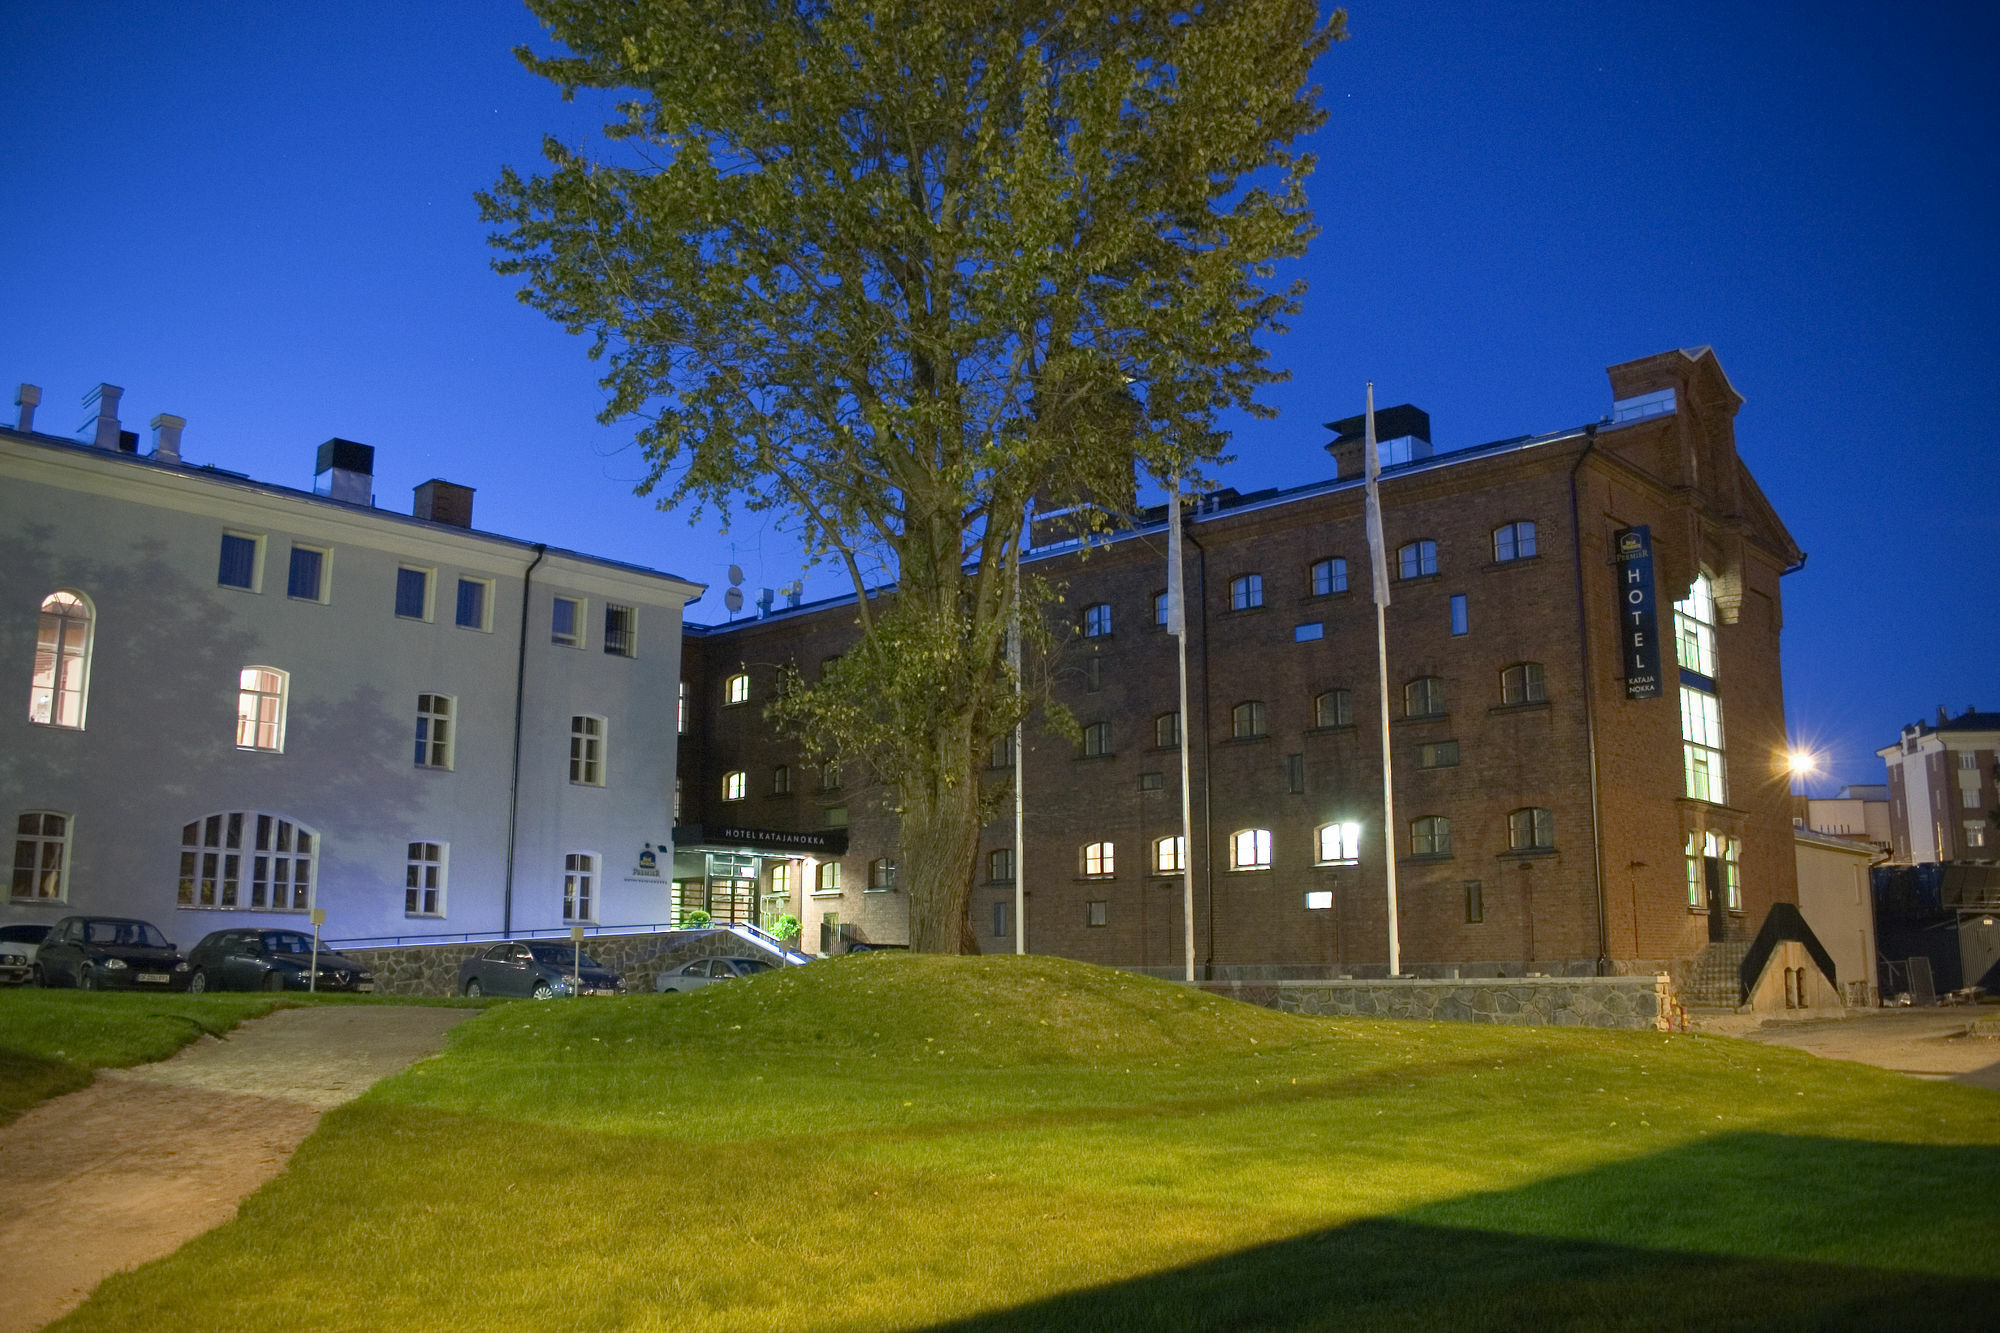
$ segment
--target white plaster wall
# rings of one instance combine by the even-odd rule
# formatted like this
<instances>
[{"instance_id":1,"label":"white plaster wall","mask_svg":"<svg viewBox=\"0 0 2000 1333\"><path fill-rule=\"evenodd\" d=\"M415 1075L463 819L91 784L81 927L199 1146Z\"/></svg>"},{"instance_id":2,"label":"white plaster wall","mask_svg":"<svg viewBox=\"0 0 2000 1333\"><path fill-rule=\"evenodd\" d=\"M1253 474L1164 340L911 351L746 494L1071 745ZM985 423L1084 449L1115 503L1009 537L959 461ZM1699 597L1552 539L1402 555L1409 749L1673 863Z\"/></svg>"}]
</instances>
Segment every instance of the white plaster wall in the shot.
<instances>
[{"instance_id":1,"label":"white plaster wall","mask_svg":"<svg viewBox=\"0 0 2000 1333\"><path fill-rule=\"evenodd\" d=\"M1867 869L1874 857L1871 848L1842 846L1800 835L1795 839L1801 914L1833 959L1844 996L1849 981L1874 982L1876 977L1872 898Z\"/></svg>"}]
</instances>

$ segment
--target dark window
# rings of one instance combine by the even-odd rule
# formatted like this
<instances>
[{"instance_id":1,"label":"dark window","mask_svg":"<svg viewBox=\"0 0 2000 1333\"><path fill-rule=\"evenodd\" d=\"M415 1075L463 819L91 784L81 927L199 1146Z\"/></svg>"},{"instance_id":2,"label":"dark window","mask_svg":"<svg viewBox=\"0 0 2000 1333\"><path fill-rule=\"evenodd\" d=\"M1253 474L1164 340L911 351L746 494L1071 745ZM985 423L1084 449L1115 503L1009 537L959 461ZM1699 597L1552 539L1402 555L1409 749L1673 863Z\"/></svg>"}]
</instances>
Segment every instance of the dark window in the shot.
<instances>
[{"instance_id":1,"label":"dark window","mask_svg":"<svg viewBox=\"0 0 2000 1333\"><path fill-rule=\"evenodd\" d=\"M1004 937L1009 934L1008 905L1005 901L996 901L993 905L993 935L997 937Z\"/></svg>"},{"instance_id":2,"label":"dark window","mask_svg":"<svg viewBox=\"0 0 2000 1333\"><path fill-rule=\"evenodd\" d=\"M1163 790L1163 775L1159 772L1144 772L1139 775L1139 789L1143 792L1158 791Z\"/></svg>"},{"instance_id":3,"label":"dark window","mask_svg":"<svg viewBox=\"0 0 2000 1333\"><path fill-rule=\"evenodd\" d=\"M1002 848L991 851L988 856L988 877L990 882L1001 883L1012 882L1015 877L1012 848Z\"/></svg>"},{"instance_id":4,"label":"dark window","mask_svg":"<svg viewBox=\"0 0 2000 1333\"><path fill-rule=\"evenodd\" d=\"M255 563L257 544L256 539L225 533L221 538L218 577L218 585L247 589L254 586Z\"/></svg>"},{"instance_id":5,"label":"dark window","mask_svg":"<svg viewBox=\"0 0 2000 1333\"><path fill-rule=\"evenodd\" d=\"M1418 766L1421 770L1456 766L1460 763L1459 745L1455 740L1418 745Z\"/></svg>"},{"instance_id":6,"label":"dark window","mask_svg":"<svg viewBox=\"0 0 2000 1333\"><path fill-rule=\"evenodd\" d=\"M1086 659L1084 666L1085 687L1087 692L1098 692L1101 688L1101 659L1095 655Z\"/></svg>"},{"instance_id":7,"label":"dark window","mask_svg":"<svg viewBox=\"0 0 2000 1333\"><path fill-rule=\"evenodd\" d=\"M1230 588L1231 609L1238 611L1261 607L1263 603L1262 583L1261 574L1246 574L1231 580Z\"/></svg>"},{"instance_id":8,"label":"dark window","mask_svg":"<svg viewBox=\"0 0 2000 1333\"><path fill-rule=\"evenodd\" d=\"M1549 810L1541 808L1525 808L1509 813L1509 847L1515 851L1553 848L1553 817Z\"/></svg>"},{"instance_id":9,"label":"dark window","mask_svg":"<svg viewBox=\"0 0 2000 1333\"><path fill-rule=\"evenodd\" d=\"M482 580L460 579L458 583L456 620L457 626L476 629L485 629L487 585Z\"/></svg>"},{"instance_id":10,"label":"dark window","mask_svg":"<svg viewBox=\"0 0 2000 1333\"><path fill-rule=\"evenodd\" d=\"M323 553L315 549L295 546L291 549L288 582L288 595L293 598L314 601L321 600L322 586Z\"/></svg>"},{"instance_id":11,"label":"dark window","mask_svg":"<svg viewBox=\"0 0 2000 1333\"><path fill-rule=\"evenodd\" d=\"M1474 924L1483 922L1483 888L1481 880L1465 881L1465 922Z\"/></svg>"},{"instance_id":12,"label":"dark window","mask_svg":"<svg viewBox=\"0 0 2000 1333\"><path fill-rule=\"evenodd\" d=\"M1411 849L1414 856L1449 856L1452 849L1450 819L1443 817L1430 816L1417 819L1411 823Z\"/></svg>"},{"instance_id":13,"label":"dark window","mask_svg":"<svg viewBox=\"0 0 2000 1333\"><path fill-rule=\"evenodd\" d=\"M1102 927L1108 924L1108 903L1103 900L1087 902L1087 924L1092 927Z\"/></svg>"},{"instance_id":14,"label":"dark window","mask_svg":"<svg viewBox=\"0 0 2000 1333\"><path fill-rule=\"evenodd\" d=\"M1528 521L1518 521L1498 527L1493 533L1494 556L1495 562L1506 562L1535 556L1537 552L1535 523Z\"/></svg>"},{"instance_id":15,"label":"dark window","mask_svg":"<svg viewBox=\"0 0 2000 1333\"><path fill-rule=\"evenodd\" d=\"M1315 725L1322 728L1353 726L1350 691L1343 689L1336 689L1320 693L1315 699Z\"/></svg>"},{"instance_id":16,"label":"dark window","mask_svg":"<svg viewBox=\"0 0 2000 1333\"><path fill-rule=\"evenodd\" d=\"M1398 549L1398 570L1400 579L1410 579L1434 575L1438 572L1436 546L1435 541L1426 539L1406 544Z\"/></svg>"},{"instance_id":17,"label":"dark window","mask_svg":"<svg viewBox=\"0 0 2000 1333\"><path fill-rule=\"evenodd\" d=\"M1324 596L1347 590L1347 566L1344 558L1331 558L1315 562L1310 569L1310 585L1313 596Z\"/></svg>"},{"instance_id":18,"label":"dark window","mask_svg":"<svg viewBox=\"0 0 2000 1333\"><path fill-rule=\"evenodd\" d=\"M1257 738L1266 735L1265 704L1261 701L1245 701L1234 706L1232 710L1232 735L1239 739Z\"/></svg>"},{"instance_id":19,"label":"dark window","mask_svg":"<svg viewBox=\"0 0 2000 1333\"><path fill-rule=\"evenodd\" d=\"M405 567L398 570L396 590L395 613L399 618L425 619L428 596L428 572Z\"/></svg>"},{"instance_id":20,"label":"dark window","mask_svg":"<svg viewBox=\"0 0 2000 1333\"><path fill-rule=\"evenodd\" d=\"M607 605L605 611L605 629L604 650L606 654L632 658L636 653L635 610L629 606Z\"/></svg>"},{"instance_id":21,"label":"dark window","mask_svg":"<svg viewBox=\"0 0 2000 1333\"><path fill-rule=\"evenodd\" d=\"M1545 702L1547 697L1543 664L1530 662L1510 666L1501 673L1503 703L1508 705L1541 702Z\"/></svg>"},{"instance_id":22,"label":"dark window","mask_svg":"<svg viewBox=\"0 0 2000 1333\"><path fill-rule=\"evenodd\" d=\"M1108 722L1097 722L1084 726L1082 736L1082 752L1085 757L1097 757L1111 754L1111 732Z\"/></svg>"},{"instance_id":23,"label":"dark window","mask_svg":"<svg viewBox=\"0 0 2000 1333\"><path fill-rule=\"evenodd\" d=\"M1434 677L1419 677L1407 683L1405 689L1405 715L1409 717L1430 717L1443 715L1446 710L1443 678Z\"/></svg>"},{"instance_id":24,"label":"dark window","mask_svg":"<svg viewBox=\"0 0 2000 1333\"><path fill-rule=\"evenodd\" d=\"M578 604L575 599L558 597L553 600L551 628L551 638L553 643L564 646L578 646L579 625Z\"/></svg>"},{"instance_id":25,"label":"dark window","mask_svg":"<svg viewBox=\"0 0 2000 1333\"><path fill-rule=\"evenodd\" d=\"M1292 794L1302 794L1305 790L1305 767L1303 754L1289 754L1287 758L1287 772L1288 792Z\"/></svg>"},{"instance_id":26,"label":"dark window","mask_svg":"<svg viewBox=\"0 0 2000 1333\"><path fill-rule=\"evenodd\" d=\"M1180 718L1178 712L1171 712L1157 715L1155 719L1155 746L1164 749L1177 748L1180 742Z\"/></svg>"}]
</instances>

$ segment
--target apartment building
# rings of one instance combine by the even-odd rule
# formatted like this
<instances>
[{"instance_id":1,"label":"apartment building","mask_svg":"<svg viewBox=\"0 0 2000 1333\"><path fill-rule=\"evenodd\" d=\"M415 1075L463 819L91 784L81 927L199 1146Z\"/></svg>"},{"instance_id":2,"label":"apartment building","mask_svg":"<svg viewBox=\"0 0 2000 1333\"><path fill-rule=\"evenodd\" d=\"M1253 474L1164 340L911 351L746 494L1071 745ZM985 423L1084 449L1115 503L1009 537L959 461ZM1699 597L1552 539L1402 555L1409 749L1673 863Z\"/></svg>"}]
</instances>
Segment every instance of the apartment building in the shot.
<instances>
[{"instance_id":1,"label":"apartment building","mask_svg":"<svg viewBox=\"0 0 2000 1333\"><path fill-rule=\"evenodd\" d=\"M2000 714L1968 708L1955 716L1939 705L1934 721L1916 721L1903 728L1896 743L1878 750L1887 767L1892 862L1905 865L1958 861L2000 861Z\"/></svg>"}]
</instances>

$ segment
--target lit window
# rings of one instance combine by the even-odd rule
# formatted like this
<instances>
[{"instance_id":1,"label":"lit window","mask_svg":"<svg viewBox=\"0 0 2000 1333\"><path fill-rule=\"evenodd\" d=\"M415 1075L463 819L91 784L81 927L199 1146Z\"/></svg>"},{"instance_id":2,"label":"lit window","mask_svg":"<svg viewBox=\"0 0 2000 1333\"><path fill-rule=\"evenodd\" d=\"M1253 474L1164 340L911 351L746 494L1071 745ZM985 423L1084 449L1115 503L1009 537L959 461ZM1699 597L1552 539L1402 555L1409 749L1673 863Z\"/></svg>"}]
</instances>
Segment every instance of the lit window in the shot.
<instances>
[{"instance_id":1,"label":"lit window","mask_svg":"<svg viewBox=\"0 0 2000 1333\"><path fill-rule=\"evenodd\" d=\"M1705 573L1695 579L1686 597L1675 604L1675 624L1678 661L1682 668L1713 680L1718 674L1715 635L1715 609L1711 582Z\"/></svg>"},{"instance_id":2,"label":"lit window","mask_svg":"<svg viewBox=\"0 0 2000 1333\"><path fill-rule=\"evenodd\" d=\"M776 905L780 913L790 907L793 884L793 863L789 861L780 861L772 866L767 897L777 901Z\"/></svg>"},{"instance_id":3,"label":"lit window","mask_svg":"<svg viewBox=\"0 0 2000 1333\"><path fill-rule=\"evenodd\" d=\"M678 682L677 717L677 733L685 735L687 730L688 711L687 704L687 686L685 680Z\"/></svg>"},{"instance_id":4,"label":"lit window","mask_svg":"<svg viewBox=\"0 0 2000 1333\"><path fill-rule=\"evenodd\" d=\"M722 783L722 799L726 801L739 801L744 799L747 793L747 772L738 770L725 774Z\"/></svg>"},{"instance_id":5,"label":"lit window","mask_svg":"<svg viewBox=\"0 0 2000 1333\"><path fill-rule=\"evenodd\" d=\"M217 581L219 586L255 591L258 583L262 538L243 534L225 533L221 536Z\"/></svg>"},{"instance_id":6,"label":"lit window","mask_svg":"<svg viewBox=\"0 0 2000 1333\"><path fill-rule=\"evenodd\" d=\"M1231 609L1237 612L1263 606L1263 598L1261 574L1245 574L1232 580L1230 584Z\"/></svg>"},{"instance_id":7,"label":"lit window","mask_svg":"<svg viewBox=\"0 0 2000 1333\"><path fill-rule=\"evenodd\" d=\"M1236 704L1232 710L1232 736L1239 739L1261 738L1267 734L1266 725L1265 706L1263 702L1253 700Z\"/></svg>"},{"instance_id":8,"label":"lit window","mask_svg":"<svg viewBox=\"0 0 2000 1333\"><path fill-rule=\"evenodd\" d=\"M1463 594L1453 594L1450 599L1450 618L1451 632L1453 636L1462 636L1469 633L1469 616L1468 597Z\"/></svg>"},{"instance_id":9,"label":"lit window","mask_svg":"<svg viewBox=\"0 0 2000 1333\"><path fill-rule=\"evenodd\" d=\"M1444 817L1428 816L1413 821L1411 825L1411 848L1413 856L1449 856L1452 849L1450 820Z\"/></svg>"},{"instance_id":10,"label":"lit window","mask_svg":"<svg viewBox=\"0 0 2000 1333\"><path fill-rule=\"evenodd\" d=\"M1496 562L1506 562L1533 557L1537 554L1535 524L1530 521L1515 521L1495 529L1493 533L1494 558Z\"/></svg>"},{"instance_id":11,"label":"lit window","mask_svg":"<svg viewBox=\"0 0 2000 1333\"><path fill-rule=\"evenodd\" d=\"M1967 848L1983 848L1987 845L1984 821L1964 821L1963 825L1964 841Z\"/></svg>"},{"instance_id":12,"label":"lit window","mask_svg":"<svg viewBox=\"0 0 2000 1333\"><path fill-rule=\"evenodd\" d=\"M1108 604L1100 603L1085 607L1082 614L1082 629L1085 637L1101 637L1111 634L1111 608Z\"/></svg>"},{"instance_id":13,"label":"lit window","mask_svg":"<svg viewBox=\"0 0 2000 1333\"><path fill-rule=\"evenodd\" d=\"M1312 595L1323 596L1347 591L1347 565L1344 558L1330 558L1318 561L1310 567L1310 583Z\"/></svg>"},{"instance_id":14,"label":"lit window","mask_svg":"<svg viewBox=\"0 0 2000 1333\"><path fill-rule=\"evenodd\" d=\"M1443 679L1438 677L1421 677L1409 681L1405 687L1405 716L1410 717L1429 717L1445 715L1446 709Z\"/></svg>"},{"instance_id":15,"label":"lit window","mask_svg":"<svg viewBox=\"0 0 2000 1333\"><path fill-rule=\"evenodd\" d=\"M1976 754L1969 751L1962 751L1957 753L1957 765L1960 770L1976 772L1978 767Z\"/></svg>"},{"instance_id":16,"label":"lit window","mask_svg":"<svg viewBox=\"0 0 2000 1333\"><path fill-rule=\"evenodd\" d=\"M306 911L311 905L319 839L314 831L283 816L267 812L235 811L213 814L184 826L180 858L178 901L179 906L235 910Z\"/></svg>"},{"instance_id":17,"label":"lit window","mask_svg":"<svg viewBox=\"0 0 2000 1333\"><path fill-rule=\"evenodd\" d=\"M270 667L245 667L239 674L239 696L236 742L237 748L277 752L283 751L286 715L287 674Z\"/></svg>"},{"instance_id":18,"label":"lit window","mask_svg":"<svg viewBox=\"0 0 2000 1333\"><path fill-rule=\"evenodd\" d=\"M1358 862L1360 825L1354 822L1324 824L1317 831L1316 837L1318 852L1317 860L1321 864L1342 864Z\"/></svg>"},{"instance_id":19,"label":"lit window","mask_svg":"<svg viewBox=\"0 0 2000 1333\"><path fill-rule=\"evenodd\" d=\"M1424 539L1403 545L1398 551L1398 570L1400 579L1411 579L1434 575L1438 572L1435 540Z\"/></svg>"},{"instance_id":20,"label":"lit window","mask_svg":"<svg viewBox=\"0 0 2000 1333\"><path fill-rule=\"evenodd\" d=\"M1685 853L1688 906L1690 910L1705 910L1707 903L1704 870L1704 836L1698 832L1691 832L1686 835Z\"/></svg>"},{"instance_id":21,"label":"lit window","mask_svg":"<svg viewBox=\"0 0 2000 1333\"><path fill-rule=\"evenodd\" d=\"M1315 697L1315 725L1322 728L1343 727L1353 725L1350 691L1343 689L1336 689L1323 692Z\"/></svg>"},{"instance_id":22,"label":"lit window","mask_svg":"<svg viewBox=\"0 0 2000 1333\"><path fill-rule=\"evenodd\" d=\"M325 599L325 584L324 571L326 552L321 549L295 545L290 550L287 589L288 596L293 599L322 603Z\"/></svg>"},{"instance_id":23,"label":"lit window","mask_svg":"<svg viewBox=\"0 0 2000 1333\"><path fill-rule=\"evenodd\" d=\"M1456 766L1460 763L1459 743L1453 740L1420 744L1418 748L1418 766L1421 770Z\"/></svg>"},{"instance_id":24,"label":"lit window","mask_svg":"<svg viewBox=\"0 0 2000 1333\"><path fill-rule=\"evenodd\" d=\"M397 575L395 602L395 615L400 618L426 620L430 619L430 571L423 569L408 567L399 567Z\"/></svg>"},{"instance_id":25,"label":"lit window","mask_svg":"<svg viewBox=\"0 0 2000 1333\"><path fill-rule=\"evenodd\" d=\"M419 767L449 770L453 767L454 729L452 723L453 701L449 696L422 694L418 698L415 743L415 764Z\"/></svg>"},{"instance_id":26,"label":"lit window","mask_svg":"<svg viewBox=\"0 0 2000 1333\"><path fill-rule=\"evenodd\" d=\"M460 627L483 631L490 631L491 582L483 579L462 578L458 580L455 623Z\"/></svg>"},{"instance_id":27,"label":"lit window","mask_svg":"<svg viewBox=\"0 0 2000 1333\"><path fill-rule=\"evenodd\" d=\"M633 607L611 604L605 607L604 638L604 650L606 654L630 658L636 656L636 613Z\"/></svg>"},{"instance_id":28,"label":"lit window","mask_svg":"<svg viewBox=\"0 0 2000 1333\"><path fill-rule=\"evenodd\" d=\"M1246 829L1233 832L1230 841L1230 869L1235 870L1268 870L1271 866L1271 832L1264 829Z\"/></svg>"},{"instance_id":29,"label":"lit window","mask_svg":"<svg viewBox=\"0 0 2000 1333\"><path fill-rule=\"evenodd\" d=\"M554 597L552 604L551 627L551 640L556 646L581 647L581 627L583 623L583 605L578 599L567 597Z\"/></svg>"},{"instance_id":30,"label":"lit window","mask_svg":"<svg viewBox=\"0 0 2000 1333\"><path fill-rule=\"evenodd\" d=\"M1508 705L1546 702L1545 670L1541 663L1527 662L1508 667L1501 673L1502 703Z\"/></svg>"},{"instance_id":31,"label":"lit window","mask_svg":"<svg viewBox=\"0 0 2000 1333\"><path fill-rule=\"evenodd\" d=\"M1154 874L1178 874L1186 870L1186 839L1179 834L1154 840L1152 862Z\"/></svg>"},{"instance_id":32,"label":"lit window","mask_svg":"<svg viewBox=\"0 0 2000 1333\"><path fill-rule=\"evenodd\" d=\"M987 860L988 882L1002 883L1011 882L1015 879L1014 862L1014 854L1012 848L1000 848L989 852Z\"/></svg>"},{"instance_id":33,"label":"lit window","mask_svg":"<svg viewBox=\"0 0 2000 1333\"><path fill-rule=\"evenodd\" d=\"M1683 684L1680 692L1684 758L1685 796L1719 804L1726 802L1726 786L1719 699L1713 694Z\"/></svg>"},{"instance_id":34,"label":"lit window","mask_svg":"<svg viewBox=\"0 0 2000 1333\"><path fill-rule=\"evenodd\" d=\"M1333 905L1333 893L1329 891L1309 891L1306 895L1306 906L1308 910L1330 910Z\"/></svg>"},{"instance_id":35,"label":"lit window","mask_svg":"<svg viewBox=\"0 0 2000 1333\"><path fill-rule=\"evenodd\" d=\"M1087 902L1086 922L1089 927L1105 927L1108 923L1108 902L1101 900Z\"/></svg>"},{"instance_id":36,"label":"lit window","mask_svg":"<svg viewBox=\"0 0 2000 1333\"><path fill-rule=\"evenodd\" d=\"M407 849L405 915L413 917L441 917L445 915L444 898L448 853L446 844L430 842L410 842Z\"/></svg>"},{"instance_id":37,"label":"lit window","mask_svg":"<svg viewBox=\"0 0 2000 1333\"><path fill-rule=\"evenodd\" d=\"M574 715L571 721L570 740L569 779L572 784L594 786L605 786L604 742L605 719L590 715Z\"/></svg>"},{"instance_id":38,"label":"lit window","mask_svg":"<svg viewBox=\"0 0 2000 1333\"><path fill-rule=\"evenodd\" d=\"M1081 870L1084 877L1097 878L1111 877L1115 872L1114 844L1108 842L1093 842L1081 848Z\"/></svg>"},{"instance_id":39,"label":"lit window","mask_svg":"<svg viewBox=\"0 0 2000 1333\"><path fill-rule=\"evenodd\" d=\"M892 858L878 858L870 863L869 884L870 891L891 891L896 888L897 862Z\"/></svg>"},{"instance_id":40,"label":"lit window","mask_svg":"<svg viewBox=\"0 0 2000 1333\"><path fill-rule=\"evenodd\" d=\"M13 899L27 901L60 901L64 899L71 821L67 814L33 810L18 816L10 894Z\"/></svg>"},{"instance_id":41,"label":"lit window","mask_svg":"<svg viewBox=\"0 0 2000 1333\"><path fill-rule=\"evenodd\" d=\"M1097 722L1086 725L1082 732L1082 752L1085 757L1099 757L1112 754L1110 725L1106 722Z\"/></svg>"},{"instance_id":42,"label":"lit window","mask_svg":"<svg viewBox=\"0 0 2000 1333\"><path fill-rule=\"evenodd\" d=\"M1180 743L1180 718L1178 712L1168 712L1156 716L1154 725L1155 733L1155 747L1163 749L1177 748Z\"/></svg>"},{"instance_id":43,"label":"lit window","mask_svg":"<svg viewBox=\"0 0 2000 1333\"><path fill-rule=\"evenodd\" d=\"M724 704L739 704L749 701L749 678L746 672L728 676L725 681Z\"/></svg>"},{"instance_id":44,"label":"lit window","mask_svg":"<svg viewBox=\"0 0 2000 1333\"><path fill-rule=\"evenodd\" d=\"M32 723L80 730L84 724L92 624L91 608L79 593L58 590L41 602L29 711Z\"/></svg>"},{"instance_id":45,"label":"lit window","mask_svg":"<svg viewBox=\"0 0 2000 1333\"><path fill-rule=\"evenodd\" d=\"M820 863L816 871L815 893L838 894L841 890L841 865L837 860Z\"/></svg>"},{"instance_id":46,"label":"lit window","mask_svg":"<svg viewBox=\"0 0 2000 1333\"><path fill-rule=\"evenodd\" d=\"M1527 808L1511 812L1508 818L1510 848L1514 850L1548 849L1553 847L1553 817L1549 810L1541 808Z\"/></svg>"},{"instance_id":47,"label":"lit window","mask_svg":"<svg viewBox=\"0 0 2000 1333\"><path fill-rule=\"evenodd\" d=\"M772 794L777 795L788 795L791 791L791 779L790 770L787 765L779 765L774 767L772 775Z\"/></svg>"},{"instance_id":48,"label":"lit window","mask_svg":"<svg viewBox=\"0 0 2000 1333\"><path fill-rule=\"evenodd\" d=\"M595 904L596 856L588 853L570 853L565 856L563 919L567 922L595 922Z\"/></svg>"}]
</instances>

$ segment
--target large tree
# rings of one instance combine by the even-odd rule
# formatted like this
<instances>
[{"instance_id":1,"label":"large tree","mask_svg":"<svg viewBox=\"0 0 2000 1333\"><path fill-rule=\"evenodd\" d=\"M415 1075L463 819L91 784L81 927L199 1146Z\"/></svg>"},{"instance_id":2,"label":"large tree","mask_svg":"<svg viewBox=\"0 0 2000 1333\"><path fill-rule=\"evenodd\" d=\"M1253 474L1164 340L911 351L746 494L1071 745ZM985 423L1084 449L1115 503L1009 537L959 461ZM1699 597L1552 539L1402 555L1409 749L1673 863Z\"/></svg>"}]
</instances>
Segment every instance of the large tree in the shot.
<instances>
[{"instance_id":1,"label":"large tree","mask_svg":"<svg viewBox=\"0 0 2000 1333\"><path fill-rule=\"evenodd\" d=\"M1319 123L1310 69L1345 21L1308 0L1064 3L1057 0L527 0L562 52L516 55L569 96L586 87L622 94L602 143L587 148L546 141L547 174L504 173L480 205L524 301L591 340L591 356L607 360L605 421L633 420L659 504L777 511L815 556L836 560L853 580L859 642L815 682L795 681L774 714L817 756L870 767L895 801L913 948L961 949L980 830L995 793L980 786L987 751L1025 707L1006 646L1017 611L1038 624L1049 591L1018 573L1027 512L1131 495L1135 476L1194 478L1222 452L1224 410L1264 414L1254 390L1278 378L1256 340L1296 310L1300 285L1273 283L1273 262L1301 255L1314 230L1302 186L1313 162L1294 144Z\"/></svg>"}]
</instances>

